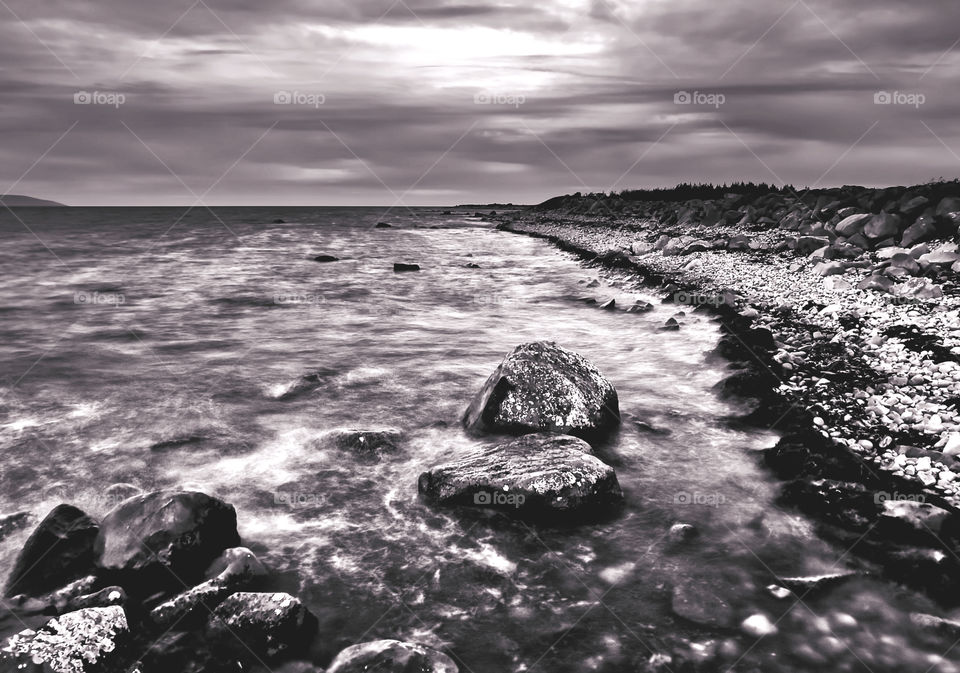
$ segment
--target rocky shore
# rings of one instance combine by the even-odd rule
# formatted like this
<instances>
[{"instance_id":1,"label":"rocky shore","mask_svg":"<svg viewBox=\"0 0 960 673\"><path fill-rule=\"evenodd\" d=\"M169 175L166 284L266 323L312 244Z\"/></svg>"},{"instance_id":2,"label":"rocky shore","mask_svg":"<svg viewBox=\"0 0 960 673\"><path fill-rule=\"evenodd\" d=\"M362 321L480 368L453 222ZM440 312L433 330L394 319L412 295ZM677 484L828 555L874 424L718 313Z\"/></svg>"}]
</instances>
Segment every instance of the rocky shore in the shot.
<instances>
[{"instance_id":1,"label":"rocky shore","mask_svg":"<svg viewBox=\"0 0 960 673\"><path fill-rule=\"evenodd\" d=\"M590 262L634 274L661 290L664 302L676 303L678 313L665 328L681 328L686 311L708 310L718 317L724 335L716 352L730 360L735 372L719 386L721 394L751 401L750 412L738 421L778 430L783 438L763 458L783 481L783 503L811 514L820 522L821 533L873 561L894 579L927 589L937 600L950 605L960 604L960 347L958 227L960 223L960 184L940 182L908 188L876 189L849 187L804 192L729 193L715 199L676 202L598 195L558 197L520 216L501 218L501 229L548 239ZM598 307L617 308L609 298L596 297Z\"/></svg>"}]
</instances>

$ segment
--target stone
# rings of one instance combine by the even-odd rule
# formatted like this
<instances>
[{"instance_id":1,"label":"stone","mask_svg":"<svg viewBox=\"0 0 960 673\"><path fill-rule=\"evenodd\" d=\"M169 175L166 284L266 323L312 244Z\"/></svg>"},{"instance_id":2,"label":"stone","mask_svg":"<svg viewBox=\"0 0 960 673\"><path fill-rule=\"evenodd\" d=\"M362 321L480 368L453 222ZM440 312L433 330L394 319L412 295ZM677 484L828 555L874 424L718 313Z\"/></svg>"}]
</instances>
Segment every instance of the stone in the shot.
<instances>
[{"instance_id":1,"label":"stone","mask_svg":"<svg viewBox=\"0 0 960 673\"><path fill-rule=\"evenodd\" d=\"M950 512L932 504L915 500L892 500L888 499L883 502L883 508L877 527L892 536L900 534L915 537L939 536L948 522L953 518Z\"/></svg>"},{"instance_id":2,"label":"stone","mask_svg":"<svg viewBox=\"0 0 960 673\"><path fill-rule=\"evenodd\" d=\"M906 215L910 215L918 213L928 206L930 200L926 197L921 195L915 196L911 198L909 194L905 194L901 201L899 208L900 212Z\"/></svg>"},{"instance_id":3,"label":"stone","mask_svg":"<svg viewBox=\"0 0 960 673\"><path fill-rule=\"evenodd\" d=\"M943 198L938 204L935 214L940 217L945 217L953 213L960 212L960 197L955 197L949 196Z\"/></svg>"},{"instance_id":4,"label":"stone","mask_svg":"<svg viewBox=\"0 0 960 673\"><path fill-rule=\"evenodd\" d=\"M57 506L44 518L26 541L15 562L4 592L5 597L21 594L37 596L50 592L89 574L94 569L95 541L98 535L98 527L95 521L79 509L70 505L63 504Z\"/></svg>"},{"instance_id":5,"label":"stone","mask_svg":"<svg viewBox=\"0 0 960 673\"><path fill-rule=\"evenodd\" d=\"M207 625L206 634L214 648L235 652L242 657L247 657L250 653L270 659L282 655L286 656L306 650L318 627L317 619L298 599L286 593L269 593L237 592L225 599L214 611Z\"/></svg>"},{"instance_id":6,"label":"stone","mask_svg":"<svg viewBox=\"0 0 960 673\"><path fill-rule=\"evenodd\" d=\"M65 614L51 620L37 631L26 630L12 637L0 654L0 658L16 661L16 669L23 670L32 664L55 673L91 673L95 671L103 671L122 660L124 647L129 640L129 629L125 613L121 606L90 608Z\"/></svg>"},{"instance_id":7,"label":"stone","mask_svg":"<svg viewBox=\"0 0 960 673\"><path fill-rule=\"evenodd\" d=\"M533 342L519 346L509 353L485 383L464 414L462 423L469 431L520 434L547 431L593 439L607 434L620 424L618 395L614 386L606 380L597 368L583 357L552 342Z\"/></svg>"},{"instance_id":8,"label":"stone","mask_svg":"<svg viewBox=\"0 0 960 673\"><path fill-rule=\"evenodd\" d=\"M673 542L683 542L693 539L699 535L699 532L695 526L685 523L677 523L672 525L668 532L669 539Z\"/></svg>"},{"instance_id":9,"label":"stone","mask_svg":"<svg viewBox=\"0 0 960 673\"><path fill-rule=\"evenodd\" d=\"M857 576L855 572L839 572L820 575L806 576L784 577L777 578L777 583L797 594L801 600L808 594L814 595L842 584Z\"/></svg>"},{"instance_id":10,"label":"stone","mask_svg":"<svg viewBox=\"0 0 960 673\"><path fill-rule=\"evenodd\" d=\"M674 614L698 625L716 628L725 628L734 626L736 622L736 615L735 611L728 601L715 593L707 581L696 580L687 578L680 581L673 586L671 600L671 608Z\"/></svg>"},{"instance_id":11,"label":"stone","mask_svg":"<svg viewBox=\"0 0 960 673\"><path fill-rule=\"evenodd\" d=\"M778 629L765 614L754 614L744 620L741 624L741 629L745 634L754 638L759 638L776 634Z\"/></svg>"},{"instance_id":12,"label":"stone","mask_svg":"<svg viewBox=\"0 0 960 673\"><path fill-rule=\"evenodd\" d=\"M392 225L388 223L384 222L378 222L375 226L375 228L381 229L392 228Z\"/></svg>"},{"instance_id":13,"label":"stone","mask_svg":"<svg viewBox=\"0 0 960 673\"><path fill-rule=\"evenodd\" d=\"M808 254L823 248L829 246L831 242L829 238L825 236L800 236L797 240L797 251L801 253Z\"/></svg>"},{"instance_id":14,"label":"stone","mask_svg":"<svg viewBox=\"0 0 960 673\"><path fill-rule=\"evenodd\" d=\"M878 274L874 274L865 278L864 280L857 284L857 288L864 290L868 289L883 292L890 292L894 286L894 282L890 279Z\"/></svg>"},{"instance_id":15,"label":"stone","mask_svg":"<svg viewBox=\"0 0 960 673\"><path fill-rule=\"evenodd\" d=\"M346 429L333 431L330 436L336 447L341 450L349 452L365 462L378 462L382 459L384 454L397 453L403 434L400 430L393 428L378 429L362 430Z\"/></svg>"},{"instance_id":16,"label":"stone","mask_svg":"<svg viewBox=\"0 0 960 673\"><path fill-rule=\"evenodd\" d=\"M32 513L24 511L8 515L0 516L0 540L4 539L13 533L26 527L34 518Z\"/></svg>"},{"instance_id":17,"label":"stone","mask_svg":"<svg viewBox=\"0 0 960 673\"><path fill-rule=\"evenodd\" d=\"M872 215L865 213L858 213L847 217L839 222L835 227L835 231L838 236L849 237L862 232L867 221Z\"/></svg>"},{"instance_id":18,"label":"stone","mask_svg":"<svg viewBox=\"0 0 960 673\"><path fill-rule=\"evenodd\" d=\"M918 262L922 264L942 266L950 266L960 260L960 253L944 250L935 250L919 257Z\"/></svg>"},{"instance_id":19,"label":"stone","mask_svg":"<svg viewBox=\"0 0 960 673\"><path fill-rule=\"evenodd\" d=\"M623 496L614 470L592 454L590 445L577 437L535 433L505 443L473 452L451 463L435 467L419 476L418 491L435 504L494 508L520 516L566 515L577 512L589 515L605 511L622 502Z\"/></svg>"},{"instance_id":20,"label":"stone","mask_svg":"<svg viewBox=\"0 0 960 673\"><path fill-rule=\"evenodd\" d=\"M198 492L157 491L125 500L104 518L96 542L96 557L99 568L125 575L136 572L142 574L137 584L149 583L144 575L149 575L162 584L171 584L177 588L200 577L213 560L226 549L238 546L240 541L236 526L236 513L233 507L220 500ZM152 590L156 587L142 587Z\"/></svg>"},{"instance_id":21,"label":"stone","mask_svg":"<svg viewBox=\"0 0 960 673\"><path fill-rule=\"evenodd\" d=\"M826 276L841 275L845 273L846 269L846 264L839 262L821 262L814 266L813 271L819 275L826 277Z\"/></svg>"},{"instance_id":22,"label":"stone","mask_svg":"<svg viewBox=\"0 0 960 673\"><path fill-rule=\"evenodd\" d=\"M904 282L893 287L891 292L894 296L906 298L921 299L935 299L943 297L943 292L941 288L933 283L927 278L912 278Z\"/></svg>"},{"instance_id":23,"label":"stone","mask_svg":"<svg viewBox=\"0 0 960 673\"><path fill-rule=\"evenodd\" d=\"M380 640L350 646L338 654L327 669L327 673L370 673L374 671L405 673L458 673L458 668L451 658L435 649L422 645L394 640Z\"/></svg>"},{"instance_id":24,"label":"stone","mask_svg":"<svg viewBox=\"0 0 960 673\"><path fill-rule=\"evenodd\" d=\"M404 263L398 262L393 264L393 268L394 272L407 272L418 271L422 269L418 264L410 263Z\"/></svg>"},{"instance_id":25,"label":"stone","mask_svg":"<svg viewBox=\"0 0 960 673\"><path fill-rule=\"evenodd\" d=\"M680 328L680 324L673 316L664 322L664 324L660 328L661 330L666 331L678 331Z\"/></svg>"},{"instance_id":26,"label":"stone","mask_svg":"<svg viewBox=\"0 0 960 673\"><path fill-rule=\"evenodd\" d=\"M872 216L866 223L863 230L864 235L869 239L885 239L895 236L900 233L901 219L899 216L886 212L882 212Z\"/></svg>"},{"instance_id":27,"label":"stone","mask_svg":"<svg viewBox=\"0 0 960 673\"><path fill-rule=\"evenodd\" d=\"M339 261L339 258L335 257L335 256L324 254L313 257L313 261L318 262L324 263L333 262Z\"/></svg>"},{"instance_id":28,"label":"stone","mask_svg":"<svg viewBox=\"0 0 960 673\"><path fill-rule=\"evenodd\" d=\"M929 240L935 237L937 231L932 217L928 215L921 215L914 223L907 227L903 234L901 241L901 245L905 247L910 247L922 242Z\"/></svg>"}]
</instances>

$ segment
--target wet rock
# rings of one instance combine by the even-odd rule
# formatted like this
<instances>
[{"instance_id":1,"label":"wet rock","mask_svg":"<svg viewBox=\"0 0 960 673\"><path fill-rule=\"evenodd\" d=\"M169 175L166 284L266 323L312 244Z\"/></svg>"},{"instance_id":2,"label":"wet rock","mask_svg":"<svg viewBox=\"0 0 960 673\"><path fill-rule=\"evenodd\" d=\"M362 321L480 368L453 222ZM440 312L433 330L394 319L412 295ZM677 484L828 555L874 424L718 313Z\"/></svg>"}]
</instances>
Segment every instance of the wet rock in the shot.
<instances>
[{"instance_id":1,"label":"wet rock","mask_svg":"<svg viewBox=\"0 0 960 673\"><path fill-rule=\"evenodd\" d=\"M378 222L375 226L375 228L381 229L392 228L392 225L388 223L384 222Z\"/></svg>"},{"instance_id":2,"label":"wet rock","mask_svg":"<svg viewBox=\"0 0 960 673\"><path fill-rule=\"evenodd\" d=\"M736 612L729 602L715 593L709 582L686 579L679 582L673 587L671 601L671 609L676 615L696 624L716 628L733 627L736 623Z\"/></svg>"},{"instance_id":3,"label":"wet rock","mask_svg":"<svg viewBox=\"0 0 960 673\"><path fill-rule=\"evenodd\" d=\"M471 262L464 265L465 268L476 269L477 269L481 268L479 264Z\"/></svg>"},{"instance_id":4,"label":"wet rock","mask_svg":"<svg viewBox=\"0 0 960 673\"><path fill-rule=\"evenodd\" d=\"M339 258L334 256L325 254L314 256L313 261L318 262L324 263L333 262L339 261Z\"/></svg>"},{"instance_id":5,"label":"wet rock","mask_svg":"<svg viewBox=\"0 0 960 673\"><path fill-rule=\"evenodd\" d=\"M399 446L403 436L402 431L392 428L384 428L382 429L360 430L348 429L335 431L331 433L332 440L338 449L349 452L366 462L379 462L384 454L395 453L399 450Z\"/></svg>"},{"instance_id":6,"label":"wet rock","mask_svg":"<svg viewBox=\"0 0 960 673\"><path fill-rule=\"evenodd\" d=\"M69 599L65 603L53 606L58 614L66 613L91 608L100 608L114 606L124 606L127 602L127 594L120 586L111 586L92 593L76 596Z\"/></svg>"},{"instance_id":7,"label":"wet rock","mask_svg":"<svg viewBox=\"0 0 960 673\"><path fill-rule=\"evenodd\" d=\"M0 657L16 662L17 668L22 670L33 664L56 673L91 673L109 670L123 659L125 646L129 639L129 628L123 608L115 607L91 608L65 614L53 619L37 631L26 630L16 635L9 640Z\"/></svg>"},{"instance_id":8,"label":"wet rock","mask_svg":"<svg viewBox=\"0 0 960 673\"><path fill-rule=\"evenodd\" d=\"M603 310L612 310L610 311L616 310L616 301L614 297L604 302L599 305L599 308Z\"/></svg>"},{"instance_id":9,"label":"wet rock","mask_svg":"<svg viewBox=\"0 0 960 673\"><path fill-rule=\"evenodd\" d=\"M525 436L497 446L476 451L454 462L436 467L421 475L418 482L418 491L436 504L488 507L523 516L534 516L576 513L591 514L602 512L620 503L623 496L614 470L592 454L590 446L579 438L564 435L537 434Z\"/></svg>"},{"instance_id":10,"label":"wet rock","mask_svg":"<svg viewBox=\"0 0 960 673\"><path fill-rule=\"evenodd\" d=\"M935 214L940 217L945 217L953 213L960 212L960 197L944 197L938 204Z\"/></svg>"},{"instance_id":11,"label":"wet rock","mask_svg":"<svg viewBox=\"0 0 960 673\"><path fill-rule=\"evenodd\" d=\"M96 542L97 563L103 570L116 572L126 578L132 573L138 573L138 584L143 588L152 580L177 587L199 578L212 561L226 549L237 546L240 542L236 526L236 513L233 507L215 498L196 492L158 491L131 498L121 503L104 518Z\"/></svg>"},{"instance_id":12,"label":"wet rock","mask_svg":"<svg viewBox=\"0 0 960 673\"><path fill-rule=\"evenodd\" d=\"M205 574L206 580L157 606L151 610L149 616L152 623L161 627L185 629L197 624L201 618L205 618L224 600L235 592L248 589L259 579L267 575L267 571L254 554L248 548L236 547L225 551L207 570Z\"/></svg>"},{"instance_id":13,"label":"wet rock","mask_svg":"<svg viewBox=\"0 0 960 673\"><path fill-rule=\"evenodd\" d=\"M620 424L619 404L616 390L591 363L581 356L552 342L534 342L518 346L508 355L487 380L464 414L463 423L467 429L476 432L498 432L516 434L546 431L573 435L589 439L607 434Z\"/></svg>"},{"instance_id":14,"label":"wet rock","mask_svg":"<svg viewBox=\"0 0 960 673\"><path fill-rule=\"evenodd\" d=\"M380 640L351 646L339 653L327 669L327 673L368 673L376 670L385 673L458 673L458 668L452 659L438 650L422 645L394 640Z\"/></svg>"},{"instance_id":15,"label":"wet rock","mask_svg":"<svg viewBox=\"0 0 960 673\"><path fill-rule=\"evenodd\" d=\"M685 523L677 523L672 525L668 532L669 539L673 542L682 542L691 540L695 538L699 535L699 532L695 526Z\"/></svg>"},{"instance_id":16,"label":"wet rock","mask_svg":"<svg viewBox=\"0 0 960 673\"><path fill-rule=\"evenodd\" d=\"M0 516L0 541L13 533L26 527L33 520L33 515L29 512L20 512L15 514Z\"/></svg>"},{"instance_id":17,"label":"wet rock","mask_svg":"<svg viewBox=\"0 0 960 673\"><path fill-rule=\"evenodd\" d=\"M829 246L831 242L829 238L825 236L800 236L797 240L797 252L804 254L809 254L815 251Z\"/></svg>"},{"instance_id":18,"label":"wet rock","mask_svg":"<svg viewBox=\"0 0 960 673\"><path fill-rule=\"evenodd\" d=\"M900 232L901 220L900 216L885 212L881 213L871 216L864 226L863 231L864 235L869 239L885 239L895 236Z\"/></svg>"},{"instance_id":19,"label":"wet rock","mask_svg":"<svg viewBox=\"0 0 960 673\"><path fill-rule=\"evenodd\" d=\"M239 657L246 658L252 654L270 659L280 655L287 655L305 651L318 626L316 619L297 598L285 593L266 593L238 592L225 599L214 611L207 625L206 634L215 648L236 653Z\"/></svg>"},{"instance_id":20,"label":"wet rock","mask_svg":"<svg viewBox=\"0 0 960 673\"><path fill-rule=\"evenodd\" d=\"M905 540L909 542L926 539L934 544L939 541L941 535L946 538L954 538L960 529L954 516L948 511L929 503L912 500L885 500L877 527L877 532L891 539Z\"/></svg>"},{"instance_id":21,"label":"wet rock","mask_svg":"<svg viewBox=\"0 0 960 673\"><path fill-rule=\"evenodd\" d=\"M64 504L56 507L44 518L27 540L18 556L8 580L4 595L8 597L20 594L36 596L50 592L90 573L94 564L94 543L99 532L96 522L76 507Z\"/></svg>"},{"instance_id":22,"label":"wet rock","mask_svg":"<svg viewBox=\"0 0 960 673\"><path fill-rule=\"evenodd\" d=\"M680 328L680 324L673 316L666 321L664 323L660 328L661 331L678 331Z\"/></svg>"},{"instance_id":23,"label":"wet rock","mask_svg":"<svg viewBox=\"0 0 960 673\"><path fill-rule=\"evenodd\" d=\"M910 613L910 620L914 625L924 630L931 631L953 639L960 638L960 622L928 614L920 613Z\"/></svg>"},{"instance_id":24,"label":"wet rock","mask_svg":"<svg viewBox=\"0 0 960 673\"><path fill-rule=\"evenodd\" d=\"M654 305L649 302L641 300L636 300L633 304L629 306L626 310L627 313L644 313L649 312L654 310Z\"/></svg>"},{"instance_id":25,"label":"wet rock","mask_svg":"<svg viewBox=\"0 0 960 673\"><path fill-rule=\"evenodd\" d=\"M418 264L410 263L402 263L398 262L393 264L393 268L394 272L407 272L418 271L422 268Z\"/></svg>"}]
</instances>

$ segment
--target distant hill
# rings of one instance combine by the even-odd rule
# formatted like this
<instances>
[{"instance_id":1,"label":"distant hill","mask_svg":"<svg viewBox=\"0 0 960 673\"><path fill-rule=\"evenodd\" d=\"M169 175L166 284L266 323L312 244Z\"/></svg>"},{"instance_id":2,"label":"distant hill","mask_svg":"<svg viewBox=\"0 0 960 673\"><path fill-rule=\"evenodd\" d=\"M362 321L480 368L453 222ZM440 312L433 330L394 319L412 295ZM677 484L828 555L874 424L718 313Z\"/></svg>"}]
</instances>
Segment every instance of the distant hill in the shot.
<instances>
[{"instance_id":1,"label":"distant hill","mask_svg":"<svg viewBox=\"0 0 960 673\"><path fill-rule=\"evenodd\" d=\"M29 196L8 194L10 195L0 195L0 204L13 207L66 207L66 205L58 202L30 197Z\"/></svg>"}]
</instances>

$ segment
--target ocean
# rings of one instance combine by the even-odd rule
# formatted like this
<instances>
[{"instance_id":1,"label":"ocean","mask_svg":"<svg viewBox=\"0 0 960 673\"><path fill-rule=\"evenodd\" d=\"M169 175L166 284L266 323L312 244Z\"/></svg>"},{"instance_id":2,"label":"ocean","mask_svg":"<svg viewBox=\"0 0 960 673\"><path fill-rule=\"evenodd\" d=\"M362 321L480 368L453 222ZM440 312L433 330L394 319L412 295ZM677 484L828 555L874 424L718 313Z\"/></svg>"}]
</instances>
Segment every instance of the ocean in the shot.
<instances>
[{"instance_id":1,"label":"ocean","mask_svg":"<svg viewBox=\"0 0 960 673\"><path fill-rule=\"evenodd\" d=\"M776 599L765 590L778 577L836 573L856 563L842 549L821 540L806 517L776 504L778 483L761 465L760 452L776 443L776 435L731 423L739 410L712 392L728 368L712 354L720 328L707 314L686 312L678 332L660 329L677 311L623 273L588 267L545 241L503 232L467 210L352 208L216 208L167 208L26 208L0 213L0 373L0 514L29 511L39 518L60 502L70 502L99 518L129 494L173 487L204 491L236 506L242 538L272 572L272 587L298 595L321 621L312 656L321 665L349 644L380 638L415 640L447 649L466 671L631 671L676 638L724 655L734 670L837 670L906 670L907 662L946 666L930 658L950 645L910 626L909 613L935 611L928 599L867 575L846 583L827 598ZM618 389L623 424L600 454L615 468L626 498L625 510L612 520L571 527L535 526L500 515L437 509L418 498L417 476L432 466L498 440L466 435L458 422L465 408L506 353L523 342L549 339L590 359ZM339 448L331 438L339 429L388 429L403 433L398 450L371 461ZM737 636L738 622L755 612L767 614L780 631L757 642ZM0 565L6 575L30 528L0 540ZM586 300L614 297L621 307L639 299L655 303L651 312L605 311ZM673 523L692 523L700 535L682 543L669 535ZM395 262L420 264L419 272L394 273ZM0 619L3 637L23 627L10 619ZM315 262L324 253L339 261Z\"/></svg>"}]
</instances>

